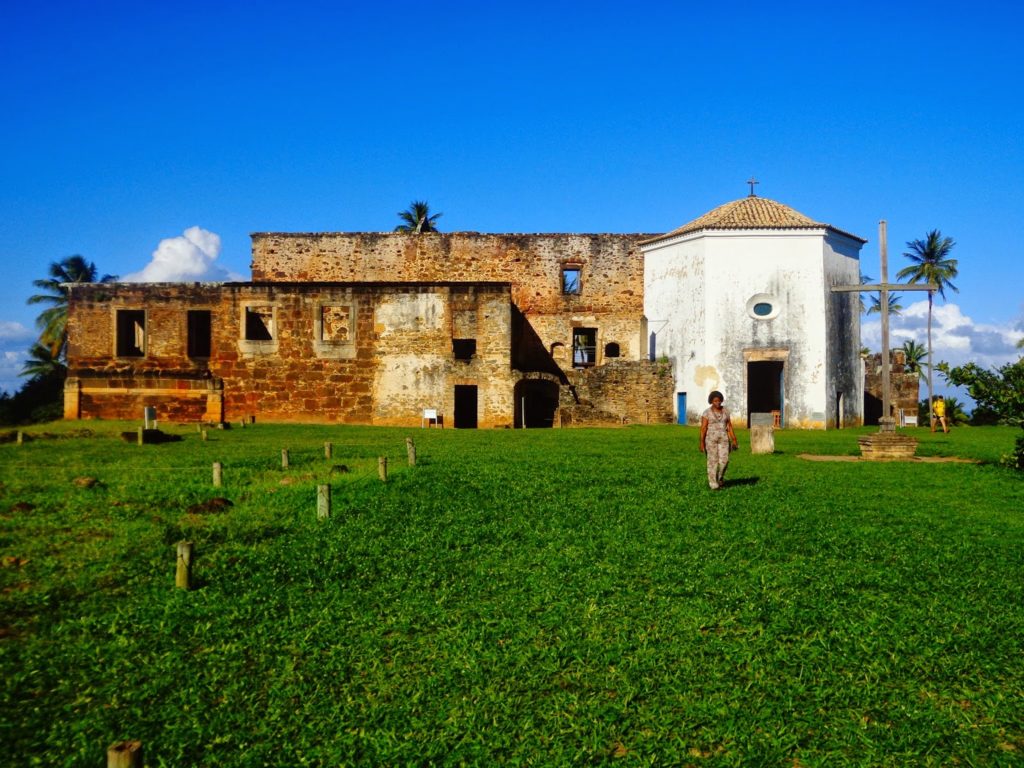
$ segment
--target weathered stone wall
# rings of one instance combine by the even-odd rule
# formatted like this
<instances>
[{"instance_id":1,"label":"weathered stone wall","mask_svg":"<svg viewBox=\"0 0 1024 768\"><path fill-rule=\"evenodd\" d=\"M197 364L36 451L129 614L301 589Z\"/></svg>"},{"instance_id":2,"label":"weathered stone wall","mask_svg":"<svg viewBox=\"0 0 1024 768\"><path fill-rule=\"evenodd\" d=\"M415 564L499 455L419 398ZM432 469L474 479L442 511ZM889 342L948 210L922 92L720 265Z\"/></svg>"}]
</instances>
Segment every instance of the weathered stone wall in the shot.
<instances>
[{"instance_id":1,"label":"weathered stone wall","mask_svg":"<svg viewBox=\"0 0 1024 768\"><path fill-rule=\"evenodd\" d=\"M568 372L570 386L561 388L559 408L559 419L561 426L606 426L610 424L647 423L670 423L674 422L673 411L674 383L670 364L661 362L618 360L596 367Z\"/></svg>"},{"instance_id":2,"label":"weathered stone wall","mask_svg":"<svg viewBox=\"0 0 1024 768\"><path fill-rule=\"evenodd\" d=\"M158 376L129 376L106 378L88 378L70 377L65 382L65 418L119 418L142 419L144 406L156 407L158 421L177 423L202 422L216 423L223 421L223 398L222 381L190 379Z\"/></svg>"},{"instance_id":3,"label":"weathered stone wall","mask_svg":"<svg viewBox=\"0 0 1024 768\"><path fill-rule=\"evenodd\" d=\"M596 327L604 340L619 343L622 358L636 360L645 356L646 346L640 335L643 310L643 257L636 244L648 235L584 234L485 234L468 232L444 234L366 233L256 233L252 235L252 272L254 281L392 281L396 282L491 281L512 283L512 300L530 322L547 348L572 344L572 327ZM562 270L567 266L580 268L580 293L563 293Z\"/></svg>"},{"instance_id":4,"label":"weathered stone wall","mask_svg":"<svg viewBox=\"0 0 1024 768\"><path fill-rule=\"evenodd\" d=\"M65 394L65 413L68 418L138 418L144 404L158 407L158 419L228 421L254 416L262 419L417 425L425 407L452 414L455 383L479 386L478 425L501 426L512 423L511 318L510 287L502 284L450 285L426 284L241 284L127 284L76 286L69 293L69 379ZM188 356L188 309L210 312L209 357ZM118 309L142 319L134 333L141 344L140 354L118 354ZM458 323L458 333L476 332L477 353L467 360L454 360L452 341Z\"/></svg>"},{"instance_id":5,"label":"weathered stone wall","mask_svg":"<svg viewBox=\"0 0 1024 768\"><path fill-rule=\"evenodd\" d=\"M906 358L903 350L893 349L890 361L890 391L892 414L894 419L902 408L906 416L918 416L920 393L920 378L918 373L910 371L906 366ZM882 414L882 358L880 352L868 357L865 363L864 404L864 423L877 425Z\"/></svg>"}]
</instances>

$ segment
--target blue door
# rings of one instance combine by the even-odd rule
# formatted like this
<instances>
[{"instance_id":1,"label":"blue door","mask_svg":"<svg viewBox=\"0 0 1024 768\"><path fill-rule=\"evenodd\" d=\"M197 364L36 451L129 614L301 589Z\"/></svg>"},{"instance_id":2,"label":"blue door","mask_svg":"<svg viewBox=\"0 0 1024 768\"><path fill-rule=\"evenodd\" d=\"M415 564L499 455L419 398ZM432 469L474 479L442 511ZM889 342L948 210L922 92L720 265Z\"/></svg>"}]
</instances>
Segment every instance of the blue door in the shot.
<instances>
[{"instance_id":1,"label":"blue door","mask_svg":"<svg viewBox=\"0 0 1024 768\"><path fill-rule=\"evenodd\" d=\"M685 425L687 423L686 418L686 392L677 392L677 424Z\"/></svg>"}]
</instances>

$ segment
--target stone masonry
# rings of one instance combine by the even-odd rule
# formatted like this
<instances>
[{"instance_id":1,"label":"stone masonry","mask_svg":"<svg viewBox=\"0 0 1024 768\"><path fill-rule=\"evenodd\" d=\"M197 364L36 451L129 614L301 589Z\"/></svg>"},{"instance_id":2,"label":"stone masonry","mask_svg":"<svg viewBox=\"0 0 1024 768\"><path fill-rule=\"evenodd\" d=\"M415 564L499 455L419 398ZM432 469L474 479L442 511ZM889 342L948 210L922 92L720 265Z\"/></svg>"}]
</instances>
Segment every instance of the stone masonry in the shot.
<instances>
[{"instance_id":1,"label":"stone masonry","mask_svg":"<svg viewBox=\"0 0 1024 768\"><path fill-rule=\"evenodd\" d=\"M112 284L72 287L69 296L69 376L64 394L67 418L137 418L145 405L156 406L159 420L216 422L249 419L419 425L424 409L437 409L445 425L489 427L642 423L672 420L672 379L661 364L647 360L647 324L643 314L643 256L637 244L649 235L555 234L255 233L252 237L252 282L215 284Z\"/></svg>"},{"instance_id":2,"label":"stone masonry","mask_svg":"<svg viewBox=\"0 0 1024 768\"><path fill-rule=\"evenodd\" d=\"M406 282L483 281L508 282L511 286L511 299L548 350L560 363L571 367L569 356L574 328L596 328L597 365L603 362L605 346L616 343L623 359L638 360L645 356L646 328L643 319L643 257L637 244L649 235L585 234L485 234L469 232L413 234L395 233L256 233L252 235L252 275L254 281L325 282L372 281ZM564 292L563 274L566 269L579 269L579 292Z\"/></svg>"},{"instance_id":3,"label":"stone masonry","mask_svg":"<svg viewBox=\"0 0 1024 768\"><path fill-rule=\"evenodd\" d=\"M906 416L918 416L920 389L920 378L918 372L912 372L906 364L906 355L902 349L893 349L890 361L890 395L894 418L902 408ZM882 362L881 353L876 353L866 358L865 362L864 415L864 423L877 425L882 414Z\"/></svg>"},{"instance_id":4,"label":"stone masonry","mask_svg":"<svg viewBox=\"0 0 1024 768\"><path fill-rule=\"evenodd\" d=\"M511 365L511 310L509 285L497 283L453 284L284 284L231 283L207 284L74 285L69 292L69 376L65 392L66 418L138 418L144 404L157 406L159 418L177 421L230 421L254 417L271 420L344 422L372 424L419 424L425 406L451 415L454 383L479 388L479 426L511 425L513 379ZM452 345L455 311L477 334L475 350L467 359L454 359ZM191 325L194 313L202 314L198 332ZM199 351L190 348L205 331Z\"/></svg>"},{"instance_id":5,"label":"stone masonry","mask_svg":"<svg viewBox=\"0 0 1024 768\"><path fill-rule=\"evenodd\" d=\"M639 423L672 423L674 419L671 405L674 389L670 363L644 361L612 361L597 368L571 371L569 375L570 386L562 390L560 406L560 426L582 426L605 425L618 419L620 424Z\"/></svg>"}]
</instances>

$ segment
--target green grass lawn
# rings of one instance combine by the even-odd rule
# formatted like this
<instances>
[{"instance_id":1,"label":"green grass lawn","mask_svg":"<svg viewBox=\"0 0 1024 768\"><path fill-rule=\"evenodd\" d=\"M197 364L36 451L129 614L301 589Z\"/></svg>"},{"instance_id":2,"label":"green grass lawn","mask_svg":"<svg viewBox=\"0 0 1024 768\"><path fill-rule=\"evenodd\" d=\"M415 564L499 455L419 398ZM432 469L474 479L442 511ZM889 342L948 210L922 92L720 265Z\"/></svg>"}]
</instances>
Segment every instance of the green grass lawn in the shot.
<instances>
[{"instance_id":1,"label":"green grass lawn","mask_svg":"<svg viewBox=\"0 0 1024 768\"><path fill-rule=\"evenodd\" d=\"M695 427L656 426L606 430L461 431L260 424L211 433L204 443L192 428L169 427L182 441L141 447L117 439L127 423L81 422L39 426L24 445L0 444L0 715L0 765L105 766L107 745L127 737L144 741L148 766L525 765L1006 766L1024 763L1024 478L997 463L1014 445L1010 428L963 428L946 435L916 429L922 456L960 456L980 463L807 462L800 453L856 455L859 430L776 433L776 455L751 456L744 430L723 492L708 491ZM174 589L176 541L195 542L194 591ZM316 486L332 485L333 517L317 521ZM189 506L221 495L234 503L225 511L188 514ZM419 464L407 467L405 437L415 438ZM211 487L214 461L224 463L224 487ZM380 455L390 458L389 481L376 477ZM281 470L281 448L290 449L290 468ZM99 481L91 488L74 484L85 475ZM323 442L333 442L334 457L325 461Z\"/></svg>"}]
</instances>

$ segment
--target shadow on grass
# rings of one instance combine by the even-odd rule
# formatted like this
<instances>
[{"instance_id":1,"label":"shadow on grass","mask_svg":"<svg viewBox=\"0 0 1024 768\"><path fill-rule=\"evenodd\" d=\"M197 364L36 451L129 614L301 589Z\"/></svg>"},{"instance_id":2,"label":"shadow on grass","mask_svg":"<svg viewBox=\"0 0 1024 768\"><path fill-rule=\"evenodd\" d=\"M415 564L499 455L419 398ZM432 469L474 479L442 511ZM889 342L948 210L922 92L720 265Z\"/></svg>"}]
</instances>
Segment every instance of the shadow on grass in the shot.
<instances>
[{"instance_id":1,"label":"shadow on grass","mask_svg":"<svg viewBox=\"0 0 1024 768\"><path fill-rule=\"evenodd\" d=\"M756 485L760 479L759 477L750 477L748 478L741 478L729 480L724 480L723 484L723 488L742 486L749 486Z\"/></svg>"}]
</instances>

